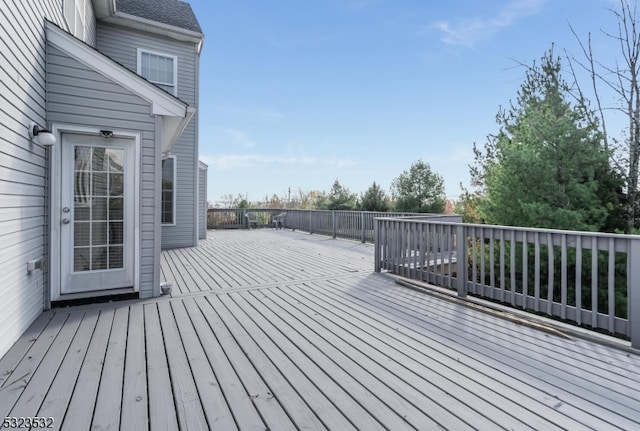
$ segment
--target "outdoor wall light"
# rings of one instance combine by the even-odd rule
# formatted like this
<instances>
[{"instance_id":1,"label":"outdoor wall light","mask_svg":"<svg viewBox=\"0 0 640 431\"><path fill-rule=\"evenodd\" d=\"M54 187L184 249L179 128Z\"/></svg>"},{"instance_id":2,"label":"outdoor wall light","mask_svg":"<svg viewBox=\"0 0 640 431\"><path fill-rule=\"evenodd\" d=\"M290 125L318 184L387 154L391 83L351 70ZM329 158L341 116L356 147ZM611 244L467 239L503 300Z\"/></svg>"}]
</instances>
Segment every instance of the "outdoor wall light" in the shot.
<instances>
[{"instance_id":1,"label":"outdoor wall light","mask_svg":"<svg viewBox=\"0 0 640 431\"><path fill-rule=\"evenodd\" d=\"M35 142L41 145L46 146L51 146L56 143L56 139L55 135L48 130L43 128L32 122L31 122L28 129L29 131L29 137Z\"/></svg>"}]
</instances>

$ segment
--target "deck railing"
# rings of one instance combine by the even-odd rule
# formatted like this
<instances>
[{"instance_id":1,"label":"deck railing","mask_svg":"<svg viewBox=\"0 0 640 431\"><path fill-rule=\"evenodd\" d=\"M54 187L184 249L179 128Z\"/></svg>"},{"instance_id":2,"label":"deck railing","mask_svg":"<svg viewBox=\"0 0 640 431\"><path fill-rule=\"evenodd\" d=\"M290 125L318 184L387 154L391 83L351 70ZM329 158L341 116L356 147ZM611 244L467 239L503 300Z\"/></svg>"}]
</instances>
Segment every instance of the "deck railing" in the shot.
<instances>
[{"instance_id":1,"label":"deck railing","mask_svg":"<svg viewBox=\"0 0 640 431\"><path fill-rule=\"evenodd\" d=\"M640 348L640 236L454 223L440 221L399 218L378 218L375 222L375 271L387 270L400 275L455 289L460 297L470 294L505 303L530 311L549 315L592 328L630 337L633 348Z\"/></svg>"},{"instance_id":2,"label":"deck railing","mask_svg":"<svg viewBox=\"0 0 640 431\"><path fill-rule=\"evenodd\" d=\"M346 211L283 209L208 209L208 229L267 227L273 227L273 219L277 214L287 213L283 220L283 228L330 236L334 238L341 238L352 239L372 243L374 238L374 219L378 217L413 217L433 219L452 222L461 221L461 217L449 215L389 212ZM249 224L246 214L250 214L255 223Z\"/></svg>"}]
</instances>

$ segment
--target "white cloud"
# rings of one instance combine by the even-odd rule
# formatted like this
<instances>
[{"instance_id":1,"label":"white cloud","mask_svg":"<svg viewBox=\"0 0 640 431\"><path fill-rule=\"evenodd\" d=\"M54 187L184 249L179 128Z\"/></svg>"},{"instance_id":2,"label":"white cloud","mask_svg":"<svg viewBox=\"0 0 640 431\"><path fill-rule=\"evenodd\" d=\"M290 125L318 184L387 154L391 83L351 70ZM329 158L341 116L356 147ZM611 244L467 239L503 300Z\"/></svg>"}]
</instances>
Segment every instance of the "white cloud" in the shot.
<instances>
[{"instance_id":1,"label":"white cloud","mask_svg":"<svg viewBox=\"0 0 640 431\"><path fill-rule=\"evenodd\" d=\"M332 167L339 169L344 169L353 167L357 164L352 160L348 159L333 158L329 160L324 163L327 164Z\"/></svg>"},{"instance_id":2,"label":"white cloud","mask_svg":"<svg viewBox=\"0 0 640 431\"><path fill-rule=\"evenodd\" d=\"M242 168L261 166L271 166L275 168L279 165L290 166L312 166L344 169L356 166L353 160L339 158L323 159L308 156L282 155L246 154L221 154L219 155L204 155L199 158L211 168L227 171Z\"/></svg>"},{"instance_id":3,"label":"white cloud","mask_svg":"<svg viewBox=\"0 0 640 431\"><path fill-rule=\"evenodd\" d=\"M501 30L514 24L522 18L533 15L539 12L544 4L547 0L513 0L502 8L495 16L487 18L471 18L458 21L453 23L449 21L441 21L433 23L430 27L439 30L442 34L442 41L447 44L464 46L473 48L480 42L489 38Z\"/></svg>"},{"instance_id":4,"label":"white cloud","mask_svg":"<svg viewBox=\"0 0 640 431\"><path fill-rule=\"evenodd\" d=\"M246 120L263 123L276 123L285 119L285 115L274 109L267 108L259 109L242 109L229 106L215 106L213 109L219 112L244 118Z\"/></svg>"},{"instance_id":5,"label":"white cloud","mask_svg":"<svg viewBox=\"0 0 640 431\"><path fill-rule=\"evenodd\" d=\"M256 144L247 132L241 130L224 128L220 130L230 137L231 143L235 146L246 148L250 148L255 147Z\"/></svg>"}]
</instances>

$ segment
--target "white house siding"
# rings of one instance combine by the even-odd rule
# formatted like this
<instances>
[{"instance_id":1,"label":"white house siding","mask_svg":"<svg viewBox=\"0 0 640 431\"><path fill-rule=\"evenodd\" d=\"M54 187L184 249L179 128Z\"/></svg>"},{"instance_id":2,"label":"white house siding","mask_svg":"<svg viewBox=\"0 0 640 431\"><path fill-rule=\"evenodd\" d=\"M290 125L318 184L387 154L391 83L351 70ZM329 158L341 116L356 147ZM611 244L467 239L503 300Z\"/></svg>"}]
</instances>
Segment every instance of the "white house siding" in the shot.
<instances>
[{"instance_id":1,"label":"white house siding","mask_svg":"<svg viewBox=\"0 0 640 431\"><path fill-rule=\"evenodd\" d=\"M63 8L66 22L68 23L68 27L62 27L79 39L92 46L95 46L95 41L96 33L95 29L96 23L94 8L91 0L64 0Z\"/></svg>"},{"instance_id":2,"label":"white house siding","mask_svg":"<svg viewBox=\"0 0 640 431\"><path fill-rule=\"evenodd\" d=\"M193 107L197 107L197 84L198 56L196 45L192 43L179 41L158 35L140 32L127 28L97 23L97 38L99 50L134 72L137 71L137 49L144 49L178 57L178 98ZM162 226L162 248L188 247L197 245L197 212L198 150L197 131L198 113L196 113L171 151L171 155L176 156L177 167L176 180L176 224L171 226Z\"/></svg>"},{"instance_id":3,"label":"white house siding","mask_svg":"<svg viewBox=\"0 0 640 431\"><path fill-rule=\"evenodd\" d=\"M31 120L42 126L46 126L45 89L45 40L43 20L47 18L65 28L62 12L62 0L17 0L3 3L0 9L0 279L0 354L1 357L43 310L46 274L39 270L27 273L27 261L46 257L46 149L30 141L26 130Z\"/></svg>"},{"instance_id":4,"label":"white house siding","mask_svg":"<svg viewBox=\"0 0 640 431\"><path fill-rule=\"evenodd\" d=\"M198 192L198 239L206 239L207 235L207 172L208 168L206 164L200 162L199 165Z\"/></svg>"},{"instance_id":5,"label":"white house siding","mask_svg":"<svg viewBox=\"0 0 640 431\"><path fill-rule=\"evenodd\" d=\"M156 189L156 176L159 171L158 151L155 140L156 132L156 117L150 115L151 110L148 102L113 82L108 78L63 53L50 45L47 52L47 106L48 116L51 122L110 130L125 130L142 133L140 153L140 205L139 210L141 227L140 236L140 297L152 297L154 288L159 285L159 274L157 270L160 262L158 242L155 227L159 221L156 209L160 195Z\"/></svg>"}]
</instances>

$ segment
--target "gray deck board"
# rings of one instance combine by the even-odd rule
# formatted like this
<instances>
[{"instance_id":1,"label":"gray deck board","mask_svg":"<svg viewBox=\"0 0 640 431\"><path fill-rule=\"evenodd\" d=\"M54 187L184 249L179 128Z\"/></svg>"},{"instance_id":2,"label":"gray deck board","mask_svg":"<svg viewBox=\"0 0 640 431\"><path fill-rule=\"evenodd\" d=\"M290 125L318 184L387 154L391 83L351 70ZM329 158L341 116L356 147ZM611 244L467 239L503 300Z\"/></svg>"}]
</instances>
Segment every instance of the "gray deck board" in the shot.
<instances>
[{"instance_id":1,"label":"gray deck board","mask_svg":"<svg viewBox=\"0 0 640 431\"><path fill-rule=\"evenodd\" d=\"M225 323L209 301L199 300L197 304L220 344L221 352L225 354L224 358L219 355L218 360L226 366L227 362L233 366L235 372L242 383L247 397L252 403L267 427L271 429L294 430L295 426L281 404L274 399L272 390L244 352ZM240 399L245 404L244 397ZM254 426L259 427L260 423Z\"/></svg>"},{"instance_id":2,"label":"gray deck board","mask_svg":"<svg viewBox=\"0 0 640 431\"><path fill-rule=\"evenodd\" d=\"M181 429L196 430L204 430L208 429L207 421L203 409L203 402L210 402L205 398L200 399L194 380L190 364L179 336L177 325L169 302L164 301L157 304L165 343L168 347L166 351L173 393L181 395L175 403L179 426Z\"/></svg>"},{"instance_id":3,"label":"gray deck board","mask_svg":"<svg viewBox=\"0 0 640 431\"><path fill-rule=\"evenodd\" d=\"M103 366L114 315L113 309L101 312L92 337L89 341L88 349L81 366L72 395L66 410L69 414L65 414L64 418L60 417L54 417L55 423L61 423L61 430L71 430L90 429L95 408L95 401L97 397Z\"/></svg>"},{"instance_id":4,"label":"gray deck board","mask_svg":"<svg viewBox=\"0 0 640 431\"><path fill-rule=\"evenodd\" d=\"M195 331L190 318L182 301L173 301L171 307L177 322L184 349L188 359L188 365L191 370L198 392L199 398L203 400L202 407L208 423L211 428L231 431L237 429L235 422L215 374L211 368L210 364L202 345Z\"/></svg>"},{"instance_id":5,"label":"gray deck board","mask_svg":"<svg viewBox=\"0 0 640 431\"><path fill-rule=\"evenodd\" d=\"M322 350L334 360L341 358L341 366L348 370L353 377L376 389L372 392L378 395L397 412L402 412L408 422L419 428L433 422L433 427L437 424L448 429L494 428L496 424L484 417L473 416L470 420L472 425L463 421L467 413L457 413L448 411L447 406L456 404L456 396L467 395L466 391L478 393L471 388L457 388L455 382L445 380L434 369L439 368L440 372L449 373L450 363L440 364L438 368L433 362L427 367L399 351L388 349L386 344L364 331L353 325L354 317L337 324L324 316L317 321L313 317L313 308L307 308L303 303L285 302L286 298L272 299L281 306L278 314L287 312L297 315L301 324L298 329L304 331L302 325L307 326L312 333L323 338L318 343L322 346ZM485 404L481 398L468 396L465 401L471 408L475 404ZM493 419L506 414L494 408L492 412ZM448 392L444 392L439 388L446 388ZM426 410L432 417L425 415ZM522 424L522 429L528 428ZM443 386L438 387L437 382Z\"/></svg>"},{"instance_id":6,"label":"gray deck board","mask_svg":"<svg viewBox=\"0 0 640 431\"><path fill-rule=\"evenodd\" d=\"M147 351L147 373L149 408L149 425L152 430L171 430L177 427L178 422L171 385L166 351L164 342L160 342L163 338L157 304L150 304L144 306L145 328Z\"/></svg>"},{"instance_id":7,"label":"gray deck board","mask_svg":"<svg viewBox=\"0 0 640 431\"><path fill-rule=\"evenodd\" d=\"M316 415L313 409L327 408L327 402L326 397L319 393L318 405L311 407L306 404L300 393L301 391L311 393L314 389L307 379L302 378L298 381L293 382L293 378L287 378L278 364L274 363L268 353L276 353L275 349L264 351L257 343L253 337L260 334L250 334L245 327L245 322L239 322L237 317L232 315L217 295L206 298L218 313L236 342L256 370L268 386L268 391L261 393L250 393L251 397L277 401L298 428L309 429L326 429L325 425ZM302 377L293 366L288 369L295 373L294 377ZM339 422L348 429L353 428L345 421ZM248 325L253 329L258 329L253 325Z\"/></svg>"},{"instance_id":8,"label":"gray deck board","mask_svg":"<svg viewBox=\"0 0 640 431\"><path fill-rule=\"evenodd\" d=\"M71 344L63 362L38 412L32 416L59 418L63 416L69 404L81 366L88 350L90 340L94 333L99 315L99 310L90 310L85 315L82 323Z\"/></svg>"},{"instance_id":9,"label":"gray deck board","mask_svg":"<svg viewBox=\"0 0 640 431\"><path fill-rule=\"evenodd\" d=\"M537 369L545 365L533 361L531 370L520 360L511 358L506 350L495 351L492 343L477 338L485 332L479 331L475 333L465 328L461 330L457 324L448 329L440 321L440 316L430 321L424 322L425 314L423 309L416 313L401 307L392 307L381 300L377 302L368 302L357 295L352 295L354 301L358 302L362 305L351 305L348 309L364 307L374 319L383 319L384 314L391 317L390 321L396 324L396 331L386 333L396 338L398 333L408 335L407 346L419 346L423 336L427 336L435 341L434 345L443 348L450 346L455 350L449 354L452 359L464 362L473 360L483 362L500 372L492 372L491 377L498 379L504 374L508 375L507 381L512 382L516 379L524 381L529 386L541 389L545 395L542 399L552 405L555 409L572 411L574 419L587 426L609 416L612 412L606 407L601 406L599 401L609 405L608 397L617 395L602 387L596 392L590 394L574 384L563 379L550 378ZM632 429L640 417L633 414L630 422L616 410L617 420L624 425L622 429ZM340 297L332 302L337 308L344 299ZM521 335L530 331L530 328L518 328L523 330L516 341L522 339ZM334 294L324 291L325 299ZM467 319L463 314L458 320L463 322ZM512 344L520 345L512 339ZM556 354L553 350L547 354ZM618 405L619 409L625 405ZM562 398L557 394L563 394ZM493 322L499 324L504 322ZM578 394L573 393L577 390Z\"/></svg>"},{"instance_id":10,"label":"gray deck board","mask_svg":"<svg viewBox=\"0 0 640 431\"><path fill-rule=\"evenodd\" d=\"M279 345L295 343L309 359L313 361L323 372L311 373L318 379L332 381L343 388L347 387L351 396L367 410L366 414L377 418L386 427L393 429L406 428L407 424L420 427L437 427L437 423L412 403L423 403L415 392L405 398L390 390L383 381L378 380L376 370L367 370L369 364L356 361L352 358L361 359L355 350L351 350L349 345L342 345L340 350L324 340L336 335L324 328L314 327L318 332L306 328L304 320L305 315L300 316L293 313L288 313L289 308L271 308L262 301L270 301L274 298L252 294L238 298L252 305L255 310L264 316L261 320L265 325L269 323L283 333L277 342ZM369 425L365 428L370 430L373 426ZM319 337L319 332L326 338ZM282 340L282 336L286 337L287 341ZM355 425L364 428L360 423ZM340 403L341 409L345 403ZM284 320L284 316L290 317ZM420 407L425 408L424 404Z\"/></svg>"},{"instance_id":11,"label":"gray deck board","mask_svg":"<svg viewBox=\"0 0 640 431\"><path fill-rule=\"evenodd\" d=\"M35 416L55 377L51 370L59 370L66 354L80 325L83 315L79 314L73 314L67 320L35 371L26 387L21 392L16 404L7 416L20 417L31 417ZM8 396L3 393L3 397ZM14 390L15 393L19 392Z\"/></svg>"},{"instance_id":12,"label":"gray deck board","mask_svg":"<svg viewBox=\"0 0 640 431\"><path fill-rule=\"evenodd\" d=\"M258 310L245 310L242 306L249 305L237 294L223 295L221 299L232 313L242 319L244 325L254 336L254 340L273 362L288 378L289 382L295 386L296 390L329 429L383 429L383 424L373 418L363 406L340 386L335 379L339 378L341 373L337 373L333 376L326 373L301 349L301 344L291 343L279 330L276 326L279 322L263 319ZM394 412L389 412L389 422L398 417Z\"/></svg>"},{"instance_id":13,"label":"gray deck board","mask_svg":"<svg viewBox=\"0 0 640 431\"><path fill-rule=\"evenodd\" d=\"M54 315L52 312L46 312L41 314L16 343L13 345L11 350L0 359L0 389L5 385L6 381L12 374L14 370L20 363L26 354L37 340Z\"/></svg>"},{"instance_id":14,"label":"gray deck board","mask_svg":"<svg viewBox=\"0 0 640 431\"><path fill-rule=\"evenodd\" d=\"M123 384L122 405L121 422L122 428L133 430L143 430L148 429L148 409L146 361L145 356L144 317L143 305L133 305L129 311L129 321L125 361L125 371Z\"/></svg>"},{"instance_id":15,"label":"gray deck board","mask_svg":"<svg viewBox=\"0 0 640 431\"><path fill-rule=\"evenodd\" d=\"M516 408L519 403L532 405L537 415L528 410L523 410L517 418L535 429L552 429L553 425L541 418L551 415L561 421L563 416L556 413L552 406L545 406L537 400L545 394L537 393L535 397L527 396L528 385L519 385L525 392L519 392L508 384L500 384L493 367L481 367L481 363L460 360L461 355L441 341L432 342L427 338L421 337L419 332L412 334L401 329L395 319L387 320L364 308L359 309L355 304L346 304L344 298L332 300L324 292L317 297L306 292L297 291L293 298L295 302L289 303L290 308L297 303L298 307L323 308L321 315L322 328L335 325L351 334L346 344L360 351L360 361L374 361L368 369L379 370L376 375L392 374L399 378L405 391L412 388L434 398L428 401L435 406L432 410L442 417L441 421L451 421L448 417L460 415L455 409L451 412L448 407L459 403L476 410L479 406L485 409L487 400L498 406L490 406L492 420L504 417L504 413L495 411L496 407L509 412L509 406ZM433 396L443 389L449 392L443 396ZM387 358L393 358L398 364L391 364ZM481 409L480 415L487 412ZM473 379L465 378L471 374ZM542 421L542 426L535 426Z\"/></svg>"},{"instance_id":16,"label":"gray deck board","mask_svg":"<svg viewBox=\"0 0 640 431\"><path fill-rule=\"evenodd\" d=\"M459 334L460 339L466 341L466 346L478 346L478 352L494 359L518 368L536 379L544 381L586 400L596 401L603 408L612 409L629 418L640 417L640 399L631 397L634 388L621 387L614 382L597 374L590 374L572 366L572 362L559 360L556 354L551 354L547 348L529 343L513 343L512 339L499 338L488 328L475 334L467 330ZM378 297L374 300L376 305L384 302L386 307L411 318L407 320L410 328L421 327L436 321L428 319L425 323L422 309L408 302L390 302L386 298ZM459 330L459 321L467 321L470 327L478 327L469 321L472 317L461 317L450 314L442 317L437 322L443 332L454 333ZM360 298L367 298L370 290L363 290ZM522 330L523 335L532 330ZM605 387L606 395L602 394ZM512 323L507 326L516 326ZM462 311L468 314L466 309Z\"/></svg>"},{"instance_id":17,"label":"gray deck board","mask_svg":"<svg viewBox=\"0 0 640 431\"><path fill-rule=\"evenodd\" d=\"M227 408L231 416L237 420L237 425L229 423L229 429L237 428L259 430L264 429L261 418L242 384L230 362L199 308L193 299L186 299L182 302L193 324L195 333L199 340L204 353L214 374L211 379L215 378L219 386L219 390L228 404ZM223 404L220 411L226 408Z\"/></svg>"},{"instance_id":18,"label":"gray deck board","mask_svg":"<svg viewBox=\"0 0 640 431\"><path fill-rule=\"evenodd\" d=\"M7 417L14 405L31 381L33 376L58 334L62 330L64 322L68 319L68 314L56 313L30 347L24 354L21 361L17 363L13 369L5 369L6 378L0 390L0 417ZM16 356L12 354L11 349L7 355ZM20 347L26 344L18 342Z\"/></svg>"},{"instance_id":19,"label":"gray deck board","mask_svg":"<svg viewBox=\"0 0 640 431\"><path fill-rule=\"evenodd\" d=\"M129 313L129 307L116 309L104 360L92 424L92 428L99 429L117 429L120 425L123 387L123 379L125 364L125 355L127 343L127 332Z\"/></svg>"},{"instance_id":20,"label":"gray deck board","mask_svg":"<svg viewBox=\"0 0 640 431\"><path fill-rule=\"evenodd\" d=\"M171 297L74 307L45 312L0 361L0 414L54 417L56 428L67 430L92 429L173 430L177 429L252 430L390 429L395 430L469 429L542 430L640 430L640 354L580 338L563 338L400 286L389 275L373 273L373 246L283 230L257 229L249 231L214 231L196 248L163 251L161 278L176 283Z\"/></svg>"}]
</instances>

